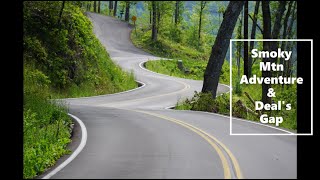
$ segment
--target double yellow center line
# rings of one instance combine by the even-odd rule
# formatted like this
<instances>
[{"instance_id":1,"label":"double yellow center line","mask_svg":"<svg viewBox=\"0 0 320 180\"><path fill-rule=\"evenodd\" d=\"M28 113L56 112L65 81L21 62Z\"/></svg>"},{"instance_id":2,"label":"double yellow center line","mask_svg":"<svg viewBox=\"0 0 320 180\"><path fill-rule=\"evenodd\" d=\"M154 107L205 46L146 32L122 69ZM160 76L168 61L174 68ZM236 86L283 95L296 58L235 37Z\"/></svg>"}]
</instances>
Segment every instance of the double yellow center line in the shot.
<instances>
[{"instance_id":1,"label":"double yellow center line","mask_svg":"<svg viewBox=\"0 0 320 180\"><path fill-rule=\"evenodd\" d=\"M240 179L244 179L238 162L235 157L227 147L221 142L216 138L202 130L188 123L173 118L158 114L145 111L138 110L126 109L127 110L141 113L146 114L163 119L173 122L182 126L194 132L206 140L215 150L219 156L220 157L224 172L224 178L227 179L232 179L231 170L226 157L225 156L225 155L221 149L223 149L230 159L235 172L236 178Z\"/></svg>"}]
</instances>

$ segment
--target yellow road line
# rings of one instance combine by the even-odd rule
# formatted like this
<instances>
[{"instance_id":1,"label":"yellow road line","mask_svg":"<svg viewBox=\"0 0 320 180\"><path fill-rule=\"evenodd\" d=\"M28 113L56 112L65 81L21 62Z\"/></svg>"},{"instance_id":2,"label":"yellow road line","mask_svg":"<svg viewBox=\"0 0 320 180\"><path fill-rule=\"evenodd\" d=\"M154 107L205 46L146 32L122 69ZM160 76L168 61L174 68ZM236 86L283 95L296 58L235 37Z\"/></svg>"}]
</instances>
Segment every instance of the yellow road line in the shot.
<instances>
[{"instance_id":1,"label":"yellow road line","mask_svg":"<svg viewBox=\"0 0 320 180\"><path fill-rule=\"evenodd\" d=\"M128 110L138 112L150 115L164 119L175 123L187 128L192 131L196 133L206 140L216 151L218 154L221 160L224 171L224 178L226 179L230 179L231 177L231 171L226 158L223 153L215 142L219 144L225 151L229 156L232 162L236 172L236 176L239 180L243 178L240 168L239 164L236 159L235 157L227 147L221 142L216 138L202 130L190 124L183 122L183 121L172 118L158 114L144 111L125 109Z\"/></svg>"},{"instance_id":2,"label":"yellow road line","mask_svg":"<svg viewBox=\"0 0 320 180\"><path fill-rule=\"evenodd\" d=\"M241 171L240 166L237 160L230 150L221 142L216 138L202 130L196 127L193 127L196 129L208 136L219 144L225 151L229 156L232 162L235 169L235 172L238 179L243 179L243 176Z\"/></svg>"},{"instance_id":3,"label":"yellow road line","mask_svg":"<svg viewBox=\"0 0 320 180\"><path fill-rule=\"evenodd\" d=\"M143 100L154 98L165 96L171 95L174 94L180 93L184 91L185 91L190 88L190 85L187 84L181 81L175 81L177 82L184 85L184 88L178 91L168 93L164 94L163 94L152 96L136 99L129 100L123 101L121 101L117 103L112 103L102 104L98 106L104 106L110 104L114 105L117 104L121 104L130 102L134 102L138 101Z\"/></svg>"}]
</instances>

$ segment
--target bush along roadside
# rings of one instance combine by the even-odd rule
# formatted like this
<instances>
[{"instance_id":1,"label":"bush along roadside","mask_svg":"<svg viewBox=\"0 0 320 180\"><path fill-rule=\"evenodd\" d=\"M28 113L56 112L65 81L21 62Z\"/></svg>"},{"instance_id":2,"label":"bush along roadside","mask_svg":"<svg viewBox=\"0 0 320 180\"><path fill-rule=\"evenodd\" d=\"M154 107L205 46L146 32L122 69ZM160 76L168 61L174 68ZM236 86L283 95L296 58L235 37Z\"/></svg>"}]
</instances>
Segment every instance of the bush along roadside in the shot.
<instances>
[{"instance_id":1,"label":"bush along roadside","mask_svg":"<svg viewBox=\"0 0 320 180\"><path fill-rule=\"evenodd\" d=\"M65 148L70 141L72 121L68 115L66 106L49 101L48 98L50 94L48 85L52 82L40 71L25 66L24 71L24 83L23 124L23 169L23 178L32 178L43 172L49 167L55 164L56 160L66 153L67 155L70 151Z\"/></svg>"},{"instance_id":2,"label":"bush along roadside","mask_svg":"<svg viewBox=\"0 0 320 180\"><path fill-rule=\"evenodd\" d=\"M193 97L181 100L176 104L175 109L180 110L186 110L203 111L208 112L217 113L228 116L230 115L230 93L225 93L216 97L217 98L213 99L211 93L195 92ZM256 89L261 89L261 87L257 87L260 85L256 85L251 87L242 87L241 92L233 92L232 99L232 116L235 117L256 121L259 121L260 113L263 113L259 111L254 111L254 106L251 100L244 94L248 94L252 99L256 100L260 99L261 92ZM289 111L278 111L272 112L272 116L281 116L285 119L280 126L292 130L296 130L297 126L296 121L296 114L294 113L296 108L296 103L295 99L296 95L296 88L289 88L281 91L280 87L273 87L280 92L275 99L276 102L279 98L280 99L291 103L293 112ZM265 112L262 114L267 114L270 116L270 112ZM255 92L250 94L247 92Z\"/></svg>"},{"instance_id":3,"label":"bush along roadside","mask_svg":"<svg viewBox=\"0 0 320 180\"><path fill-rule=\"evenodd\" d=\"M186 110L203 111L208 112L217 113L228 116L230 115L230 97L229 93L221 94L222 95L216 97L216 99L213 99L211 93L207 93L197 92L195 90L195 93L193 97L189 99L188 98L177 103L175 109L180 110ZM244 111L237 104L236 99L233 99L232 104L232 106L233 116L236 117L248 119L248 118L252 118L254 117L250 114Z\"/></svg>"},{"instance_id":4,"label":"bush along roadside","mask_svg":"<svg viewBox=\"0 0 320 180\"><path fill-rule=\"evenodd\" d=\"M106 50L95 36L93 32L93 27L91 21L84 15L84 11L77 2L67 1L63 2L59 1L25 1L23 4L23 52L24 72L23 131L23 178L34 178L42 173L51 166L62 156L71 152L66 147L70 140L72 128L72 121L67 113L68 111L67 106L59 102L49 100L55 98L77 97L89 96L113 93L132 89L137 87L133 74L124 71L111 60ZM64 7L61 14L61 7Z\"/></svg>"}]
</instances>

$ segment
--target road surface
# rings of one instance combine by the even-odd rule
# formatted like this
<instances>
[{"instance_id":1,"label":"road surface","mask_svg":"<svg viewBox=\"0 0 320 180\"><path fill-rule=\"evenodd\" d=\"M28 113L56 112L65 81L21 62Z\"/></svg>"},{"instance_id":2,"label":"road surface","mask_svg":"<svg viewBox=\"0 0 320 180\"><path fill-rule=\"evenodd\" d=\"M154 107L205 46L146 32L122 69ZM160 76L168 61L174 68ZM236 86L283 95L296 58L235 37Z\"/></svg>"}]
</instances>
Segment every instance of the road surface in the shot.
<instances>
[{"instance_id":1,"label":"road surface","mask_svg":"<svg viewBox=\"0 0 320 180\"><path fill-rule=\"evenodd\" d=\"M200 91L203 82L172 77L151 72L143 68L144 61L161 59L136 48L130 41L130 32L132 28L128 24L113 18L93 13L87 13L93 23L96 36L106 48L112 59L125 70L134 72L136 79L145 85L133 91L116 94L82 98L72 98L63 100L69 104L70 113L82 120L87 130L87 142L83 149L74 160L50 178L297 178L297 143L296 136L230 136L229 117L211 113L172 110L164 108L174 106L179 99L192 96L195 90ZM234 133L279 133L284 134L288 132L243 120L233 119L232 124ZM219 84L218 93L229 92L229 87Z\"/></svg>"}]
</instances>

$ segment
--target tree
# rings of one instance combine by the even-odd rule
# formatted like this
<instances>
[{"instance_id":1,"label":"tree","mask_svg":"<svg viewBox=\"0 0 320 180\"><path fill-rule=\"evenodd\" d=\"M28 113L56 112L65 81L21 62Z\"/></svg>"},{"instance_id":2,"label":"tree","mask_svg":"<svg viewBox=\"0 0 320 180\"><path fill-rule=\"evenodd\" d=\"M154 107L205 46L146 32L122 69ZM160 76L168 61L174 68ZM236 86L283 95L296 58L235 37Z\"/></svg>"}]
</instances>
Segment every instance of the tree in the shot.
<instances>
[{"instance_id":1,"label":"tree","mask_svg":"<svg viewBox=\"0 0 320 180\"><path fill-rule=\"evenodd\" d=\"M243 56L244 64L244 76L245 74L248 78L250 76L251 72L249 72L249 66L250 66L248 61L249 56L248 51L248 41L244 41L243 44L244 42L244 52ZM248 1L246 1L244 7L244 39L248 39L248 25L249 27L248 20Z\"/></svg>"},{"instance_id":2,"label":"tree","mask_svg":"<svg viewBox=\"0 0 320 180\"><path fill-rule=\"evenodd\" d=\"M60 30L61 26L61 21L62 15L65 5L65 1L63 1L62 4L59 15L58 23L57 23Z\"/></svg>"},{"instance_id":3,"label":"tree","mask_svg":"<svg viewBox=\"0 0 320 180\"><path fill-rule=\"evenodd\" d=\"M255 39L257 23L257 17L259 10L260 5L260 1L256 1L255 6L255 8L252 20L251 38L251 39ZM250 74L248 75L251 76L252 68L252 59L251 55L249 55L248 60L249 68L248 70ZM254 47L254 41L250 41L249 53L250 51L251 53L251 51Z\"/></svg>"},{"instance_id":4,"label":"tree","mask_svg":"<svg viewBox=\"0 0 320 180\"><path fill-rule=\"evenodd\" d=\"M94 12L96 12L96 1L94 1Z\"/></svg>"},{"instance_id":5,"label":"tree","mask_svg":"<svg viewBox=\"0 0 320 180\"><path fill-rule=\"evenodd\" d=\"M277 39L279 36L280 31L281 27L281 22L283 14L284 14L286 2L284 1L280 1L279 4L278 8L276 12L275 21L272 31L271 30L271 23L270 6L270 2L268 1L262 1L263 22L263 38L266 39ZM271 103L271 97L266 96L270 87L271 89L271 85L263 83L262 86L262 99L263 103ZM264 41L263 44L263 49L266 51L273 51L277 49L278 45L277 41ZM262 71L262 75L264 78L267 77L271 77L272 73L269 71ZM276 61L271 58L263 58L263 63L270 62L274 62Z\"/></svg>"},{"instance_id":6,"label":"tree","mask_svg":"<svg viewBox=\"0 0 320 180\"><path fill-rule=\"evenodd\" d=\"M283 15L285 11L286 1L279 1L279 4L276 15L274 22L275 22L272 30L272 38L274 39L278 39L279 36L282 23L281 22Z\"/></svg>"},{"instance_id":7,"label":"tree","mask_svg":"<svg viewBox=\"0 0 320 180\"><path fill-rule=\"evenodd\" d=\"M109 1L109 15L113 14L112 13L113 7L113 1Z\"/></svg>"},{"instance_id":8,"label":"tree","mask_svg":"<svg viewBox=\"0 0 320 180\"><path fill-rule=\"evenodd\" d=\"M117 5L118 1L115 1L114 5L114 9L113 16L115 17L117 13Z\"/></svg>"},{"instance_id":9,"label":"tree","mask_svg":"<svg viewBox=\"0 0 320 180\"><path fill-rule=\"evenodd\" d=\"M149 21L151 25L152 23L152 8L153 7L149 8Z\"/></svg>"},{"instance_id":10,"label":"tree","mask_svg":"<svg viewBox=\"0 0 320 180\"><path fill-rule=\"evenodd\" d=\"M291 9L294 2L295 1L290 1L289 6L284 19L283 24L283 28L282 39L286 39L287 37L288 21L291 13ZM281 45L281 49L284 50L286 49L286 46L287 42L286 41L282 41ZM280 58L280 64L283 64L284 60L283 58ZM281 75L282 73L283 72L279 71L278 75Z\"/></svg>"},{"instance_id":11,"label":"tree","mask_svg":"<svg viewBox=\"0 0 320 180\"><path fill-rule=\"evenodd\" d=\"M98 13L100 13L100 1L98 1Z\"/></svg>"},{"instance_id":12,"label":"tree","mask_svg":"<svg viewBox=\"0 0 320 180\"><path fill-rule=\"evenodd\" d=\"M263 21L263 39L272 39L271 26L271 17L270 12L269 1L262 1L262 5ZM262 99L263 103L271 103L271 98L267 96L268 89L272 87L270 86L272 85L263 83L262 86ZM271 49L271 42L269 41L264 41L263 44L263 50L266 51L270 51ZM271 72L269 71L262 71L262 77L269 77L271 76ZM266 63L266 62L270 62L270 59L268 58L263 58L263 62Z\"/></svg>"},{"instance_id":13,"label":"tree","mask_svg":"<svg viewBox=\"0 0 320 180\"><path fill-rule=\"evenodd\" d=\"M202 92L211 92L214 99L216 96L217 89L220 76L221 69L228 49L229 43L239 15L244 4L244 1L230 1L226 10L225 15L218 32L216 39L212 48L210 57L204 74L204 79L203 83Z\"/></svg>"},{"instance_id":14,"label":"tree","mask_svg":"<svg viewBox=\"0 0 320 180\"><path fill-rule=\"evenodd\" d=\"M88 11L91 11L92 1L89 2L89 6L88 9L89 7Z\"/></svg>"},{"instance_id":15,"label":"tree","mask_svg":"<svg viewBox=\"0 0 320 180\"><path fill-rule=\"evenodd\" d=\"M125 11L125 21L129 22L130 8L130 1L126 1L125 4L126 2Z\"/></svg>"},{"instance_id":16,"label":"tree","mask_svg":"<svg viewBox=\"0 0 320 180\"><path fill-rule=\"evenodd\" d=\"M294 2L294 5L292 13L291 19L289 23L289 26L287 30L288 32L287 31L288 37L289 39L293 38L293 25L296 18L297 12L295 11L296 9L297 2ZM291 66L290 61L286 61L284 64L284 67L283 76L288 77L290 76L291 72ZM294 42L288 42L286 46L287 46L286 49L292 49L293 43Z\"/></svg>"},{"instance_id":17,"label":"tree","mask_svg":"<svg viewBox=\"0 0 320 180\"><path fill-rule=\"evenodd\" d=\"M174 16L175 21L175 25L179 24L178 23L179 17L179 7L180 1L176 1L175 6L175 18Z\"/></svg>"},{"instance_id":18,"label":"tree","mask_svg":"<svg viewBox=\"0 0 320 180\"><path fill-rule=\"evenodd\" d=\"M278 8L276 12L276 16L274 22L275 22L272 31L272 39L278 39L278 37L279 37L282 24L281 22L285 11L286 1L280 1L279 4ZM275 42L271 42L271 49L272 51L277 50L277 49L279 45L277 41L273 41ZM271 58L272 62L277 62L277 59L272 59ZM275 72L274 75L276 75Z\"/></svg>"},{"instance_id":19,"label":"tree","mask_svg":"<svg viewBox=\"0 0 320 180\"><path fill-rule=\"evenodd\" d=\"M156 6L156 2L154 1L152 1L152 39L153 41L157 41L157 28L156 24L157 26L156 22L157 24L156 20L157 22L156 17L156 12L157 14L156 10L157 12Z\"/></svg>"},{"instance_id":20,"label":"tree","mask_svg":"<svg viewBox=\"0 0 320 180\"><path fill-rule=\"evenodd\" d=\"M205 1L200 1L200 6L199 19L199 23L198 38L198 46L200 46L201 40L201 35L202 21L202 16L204 9L206 6L207 2Z\"/></svg>"},{"instance_id":21,"label":"tree","mask_svg":"<svg viewBox=\"0 0 320 180\"><path fill-rule=\"evenodd\" d=\"M86 10L89 11L90 11L90 3L92 2L87 2L86 6Z\"/></svg>"},{"instance_id":22,"label":"tree","mask_svg":"<svg viewBox=\"0 0 320 180\"><path fill-rule=\"evenodd\" d=\"M159 33L160 25L160 19L161 13L160 15L161 12L160 7L162 2L159 2L159 0L156 4L156 9L157 23L157 30Z\"/></svg>"},{"instance_id":23,"label":"tree","mask_svg":"<svg viewBox=\"0 0 320 180\"><path fill-rule=\"evenodd\" d=\"M239 81L240 79L240 68L241 60L240 62L241 57L241 53L242 43L241 41L237 41L236 44L237 54L236 52L237 60L237 77ZM242 39L242 20L241 15L239 19L239 24L237 30L236 38L238 39Z\"/></svg>"}]
</instances>

